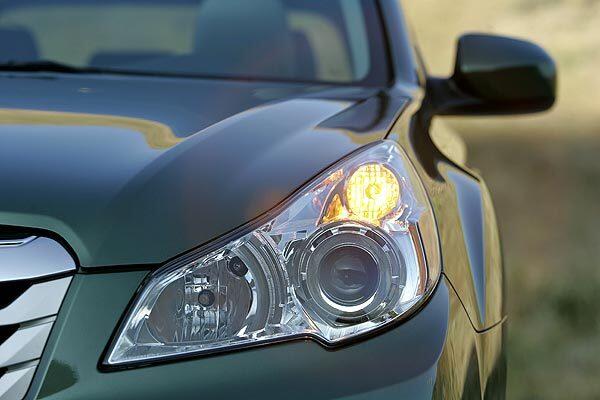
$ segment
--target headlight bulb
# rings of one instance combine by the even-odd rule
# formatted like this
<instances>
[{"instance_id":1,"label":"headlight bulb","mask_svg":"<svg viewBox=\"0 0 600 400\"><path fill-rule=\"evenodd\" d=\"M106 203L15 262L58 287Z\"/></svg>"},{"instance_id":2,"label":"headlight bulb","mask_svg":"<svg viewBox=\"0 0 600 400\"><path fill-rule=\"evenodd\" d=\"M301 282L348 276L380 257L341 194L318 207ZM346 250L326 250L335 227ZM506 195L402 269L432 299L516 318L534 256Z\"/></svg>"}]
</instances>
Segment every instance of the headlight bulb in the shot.
<instances>
[{"instance_id":1,"label":"headlight bulb","mask_svg":"<svg viewBox=\"0 0 600 400\"><path fill-rule=\"evenodd\" d=\"M370 163L359 167L351 176L347 182L345 190L346 199L349 210L352 214L360 219L371 223L375 225L385 217L397 207L400 200L400 186L398 180L391 170L382 164Z\"/></svg>"}]
</instances>

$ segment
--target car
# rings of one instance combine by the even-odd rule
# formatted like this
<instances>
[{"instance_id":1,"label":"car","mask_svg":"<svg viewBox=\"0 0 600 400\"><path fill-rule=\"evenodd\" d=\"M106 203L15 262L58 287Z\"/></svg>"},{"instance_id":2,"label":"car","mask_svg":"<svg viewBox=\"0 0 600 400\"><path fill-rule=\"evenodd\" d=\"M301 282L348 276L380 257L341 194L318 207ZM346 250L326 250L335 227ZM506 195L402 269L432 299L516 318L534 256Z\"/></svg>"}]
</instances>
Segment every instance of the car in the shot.
<instances>
[{"instance_id":1,"label":"car","mask_svg":"<svg viewBox=\"0 0 600 400\"><path fill-rule=\"evenodd\" d=\"M501 244L492 201L482 177L468 165L463 141L434 117L533 113L549 109L555 101L557 70L551 57L541 48L523 40L477 33L466 34L458 40L455 73L447 78L430 76L397 0L119 0L1 0L0 15L0 399L154 399L179 398L444 399L505 398L506 386L506 297Z\"/></svg>"}]
</instances>

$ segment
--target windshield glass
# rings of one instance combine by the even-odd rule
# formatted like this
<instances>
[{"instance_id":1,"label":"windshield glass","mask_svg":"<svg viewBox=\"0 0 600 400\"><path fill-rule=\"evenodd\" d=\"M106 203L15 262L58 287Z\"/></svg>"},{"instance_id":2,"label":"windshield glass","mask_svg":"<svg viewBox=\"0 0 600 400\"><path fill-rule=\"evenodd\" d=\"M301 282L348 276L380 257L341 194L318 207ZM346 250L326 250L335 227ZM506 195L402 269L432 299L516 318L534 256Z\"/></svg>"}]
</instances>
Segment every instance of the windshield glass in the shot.
<instances>
[{"instance_id":1,"label":"windshield glass","mask_svg":"<svg viewBox=\"0 0 600 400\"><path fill-rule=\"evenodd\" d=\"M76 67L147 73L250 79L268 79L372 84L383 85L389 81L383 35L374 0L94 0L0 0L0 64L51 61Z\"/></svg>"}]
</instances>

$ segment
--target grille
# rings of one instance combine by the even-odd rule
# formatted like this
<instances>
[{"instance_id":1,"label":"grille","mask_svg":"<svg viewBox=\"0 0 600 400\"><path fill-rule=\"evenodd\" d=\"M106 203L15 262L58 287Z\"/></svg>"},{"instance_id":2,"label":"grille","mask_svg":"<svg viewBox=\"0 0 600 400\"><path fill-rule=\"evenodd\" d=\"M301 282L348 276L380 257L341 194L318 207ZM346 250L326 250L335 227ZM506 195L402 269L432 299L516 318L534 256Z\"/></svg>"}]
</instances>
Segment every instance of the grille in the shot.
<instances>
[{"instance_id":1,"label":"grille","mask_svg":"<svg viewBox=\"0 0 600 400\"><path fill-rule=\"evenodd\" d=\"M0 235L0 400L21 400L25 395L33 378L35 371L59 309L70 283L72 277L68 276L75 268L74 260L61 244L49 238L25 235L20 233L12 233L8 235Z\"/></svg>"}]
</instances>

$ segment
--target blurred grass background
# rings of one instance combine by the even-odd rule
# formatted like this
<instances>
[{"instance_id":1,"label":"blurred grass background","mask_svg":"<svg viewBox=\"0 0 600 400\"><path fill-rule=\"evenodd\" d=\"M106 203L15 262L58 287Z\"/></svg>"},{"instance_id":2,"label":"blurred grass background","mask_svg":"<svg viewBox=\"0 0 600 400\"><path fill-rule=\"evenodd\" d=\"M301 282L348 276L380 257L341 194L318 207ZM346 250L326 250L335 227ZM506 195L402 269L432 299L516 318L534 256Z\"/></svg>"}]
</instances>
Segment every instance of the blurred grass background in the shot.
<instances>
[{"instance_id":1,"label":"blurred grass background","mask_svg":"<svg viewBox=\"0 0 600 400\"><path fill-rule=\"evenodd\" d=\"M494 197L503 236L508 280L509 324L509 399L600 399L600 267L597 254L600 244L600 49L600 0L456 0L452 1L426 0L404 0L403 4L432 75L450 75L453 66L456 39L461 33L477 31L509 35L529 39L541 45L553 55L559 67L559 101L551 112L534 116L503 118L446 119L467 141L470 165L482 171Z\"/></svg>"}]
</instances>

